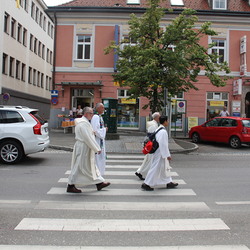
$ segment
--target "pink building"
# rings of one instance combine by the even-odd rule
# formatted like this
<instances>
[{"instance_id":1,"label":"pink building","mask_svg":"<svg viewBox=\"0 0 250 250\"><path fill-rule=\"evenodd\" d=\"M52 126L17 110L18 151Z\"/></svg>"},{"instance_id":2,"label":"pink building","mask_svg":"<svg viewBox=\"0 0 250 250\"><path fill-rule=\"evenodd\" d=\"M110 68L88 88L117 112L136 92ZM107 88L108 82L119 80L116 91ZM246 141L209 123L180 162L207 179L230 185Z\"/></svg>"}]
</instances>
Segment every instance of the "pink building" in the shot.
<instances>
[{"instance_id":1,"label":"pink building","mask_svg":"<svg viewBox=\"0 0 250 250\"><path fill-rule=\"evenodd\" d=\"M115 58L113 54L105 55L103 49L116 39L120 40L127 36L129 32L128 21L132 12L139 16L145 11L146 0L97 0L93 1L83 0L75 0L60 6L49 7L48 12L55 24L55 52L53 88L58 91L58 102L52 105L50 122L52 127L58 126L58 114L73 114L78 105L94 107L96 103L101 102L103 98L113 98L118 100L118 128L133 128L145 131L146 121L150 114L150 110L141 109L148 101L144 98L126 100L129 95L129 89L121 88L113 81L112 75L115 71L114 66ZM185 8L196 9L198 18L197 29L206 21L212 22L212 28L218 32L218 36L212 37L208 36L200 42L205 45L212 42L217 43L209 53L217 52L221 55L221 60L228 62L231 70L230 79L225 87L216 87L212 85L202 71L197 84L199 91L192 90L186 93L180 93L172 98L172 128L176 130L185 130L195 122L201 123L212 117L216 116L225 105L232 115L250 117L250 74L247 65L250 59L250 42L250 29L249 25L250 17L250 7L248 1L242 0L182 0L166 0L161 5L166 8L172 8L173 12L164 17L161 24L163 28Z\"/></svg>"}]
</instances>

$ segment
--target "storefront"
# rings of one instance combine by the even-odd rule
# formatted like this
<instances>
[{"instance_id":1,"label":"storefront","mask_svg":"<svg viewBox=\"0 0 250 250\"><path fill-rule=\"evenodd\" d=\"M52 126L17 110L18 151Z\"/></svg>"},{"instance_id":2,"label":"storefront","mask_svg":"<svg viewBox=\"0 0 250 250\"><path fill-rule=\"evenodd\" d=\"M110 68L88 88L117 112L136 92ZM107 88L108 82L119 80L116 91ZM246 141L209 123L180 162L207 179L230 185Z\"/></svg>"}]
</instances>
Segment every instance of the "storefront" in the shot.
<instances>
[{"instance_id":1,"label":"storefront","mask_svg":"<svg viewBox=\"0 0 250 250\"><path fill-rule=\"evenodd\" d=\"M119 89L118 90L118 121L117 126L121 128L125 127L126 128L139 128L139 98L134 98L128 99L130 96L129 90Z\"/></svg>"},{"instance_id":2,"label":"storefront","mask_svg":"<svg viewBox=\"0 0 250 250\"><path fill-rule=\"evenodd\" d=\"M207 112L206 116L207 120L209 120L217 116L219 116L220 112L222 111L224 106L226 106L228 111L230 110L229 108L228 93L226 92L207 92Z\"/></svg>"}]
</instances>

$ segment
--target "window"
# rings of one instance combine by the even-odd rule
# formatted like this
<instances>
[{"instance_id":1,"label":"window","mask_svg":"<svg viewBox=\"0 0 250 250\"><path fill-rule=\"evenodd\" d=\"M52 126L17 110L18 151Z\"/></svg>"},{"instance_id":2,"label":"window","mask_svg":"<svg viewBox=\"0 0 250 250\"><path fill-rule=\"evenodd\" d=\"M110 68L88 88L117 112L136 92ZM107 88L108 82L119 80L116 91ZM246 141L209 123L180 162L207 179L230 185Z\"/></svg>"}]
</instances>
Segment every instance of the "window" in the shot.
<instances>
[{"instance_id":1,"label":"window","mask_svg":"<svg viewBox=\"0 0 250 250\"><path fill-rule=\"evenodd\" d=\"M41 74L38 70L37 75L37 86L40 87L40 76Z\"/></svg>"},{"instance_id":2,"label":"window","mask_svg":"<svg viewBox=\"0 0 250 250\"><path fill-rule=\"evenodd\" d=\"M38 24L39 20L39 9L40 8L36 7L36 13L35 20Z\"/></svg>"},{"instance_id":3,"label":"window","mask_svg":"<svg viewBox=\"0 0 250 250\"><path fill-rule=\"evenodd\" d=\"M217 60L217 63L221 63L225 61L226 59L226 54L225 56L226 48L226 41L221 39L212 39L212 43L216 44L214 45L216 46L213 46L211 50L212 54L216 54L220 56L219 57Z\"/></svg>"},{"instance_id":4,"label":"window","mask_svg":"<svg viewBox=\"0 0 250 250\"><path fill-rule=\"evenodd\" d=\"M4 21L4 33L5 31L8 35L9 33L9 22L10 18L9 14L5 12Z\"/></svg>"},{"instance_id":5,"label":"window","mask_svg":"<svg viewBox=\"0 0 250 250\"><path fill-rule=\"evenodd\" d=\"M213 0L213 9L219 9L226 10L227 8L227 0Z\"/></svg>"},{"instance_id":6,"label":"window","mask_svg":"<svg viewBox=\"0 0 250 250\"><path fill-rule=\"evenodd\" d=\"M38 56L41 57L41 46L42 46L40 41L39 40L38 47Z\"/></svg>"},{"instance_id":7,"label":"window","mask_svg":"<svg viewBox=\"0 0 250 250\"><path fill-rule=\"evenodd\" d=\"M184 6L183 0L170 0L171 6Z\"/></svg>"},{"instance_id":8,"label":"window","mask_svg":"<svg viewBox=\"0 0 250 250\"><path fill-rule=\"evenodd\" d=\"M44 75L45 74L41 73L41 79L40 84L41 82L41 88L44 88Z\"/></svg>"},{"instance_id":9,"label":"window","mask_svg":"<svg viewBox=\"0 0 250 250\"><path fill-rule=\"evenodd\" d=\"M16 21L13 17L11 20L11 36L14 38L16 38Z\"/></svg>"},{"instance_id":10,"label":"window","mask_svg":"<svg viewBox=\"0 0 250 250\"><path fill-rule=\"evenodd\" d=\"M0 113L0 123L13 123L22 122L24 121L22 117L18 112L14 111L1 110Z\"/></svg>"},{"instance_id":11,"label":"window","mask_svg":"<svg viewBox=\"0 0 250 250\"><path fill-rule=\"evenodd\" d=\"M49 88L48 85L49 87L49 80L47 75L46 77L46 90L50 89Z\"/></svg>"},{"instance_id":12,"label":"window","mask_svg":"<svg viewBox=\"0 0 250 250\"><path fill-rule=\"evenodd\" d=\"M20 61L16 60L16 79L20 79Z\"/></svg>"},{"instance_id":13,"label":"window","mask_svg":"<svg viewBox=\"0 0 250 250\"><path fill-rule=\"evenodd\" d=\"M34 38L32 34L30 34L30 50L33 51L33 40Z\"/></svg>"},{"instance_id":14,"label":"window","mask_svg":"<svg viewBox=\"0 0 250 250\"><path fill-rule=\"evenodd\" d=\"M77 59L87 60L90 59L91 45L91 36L89 35L81 35L77 36Z\"/></svg>"},{"instance_id":15,"label":"window","mask_svg":"<svg viewBox=\"0 0 250 250\"><path fill-rule=\"evenodd\" d=\"M17 32L17 41L21 43L22 41L22 25L18 23Z\"/></svg>"},{"instance_id":16,"label":"window","mask_svg":"<svg viewBox=\"0 0 250 250\"><path fill-rule=\"evenodd\" d=\"M32 69L33 68L29 67L28 76L28 83L32 84Z\"/></svg>"},{"instance_id":17,"label":"window","mask_svg":"<svg viewBox=\"0 0 250 250\"><path fill-rule=\"evenodd\" d=\"M50 64L52 64L53 60L53 55L51 50L50 52Z\"/></svg>"},{"instance_id":18,"label":"window","mask_svg":"<svg viewBox=\"0 0 250 250\"><path fill-rule=\"evenodd\" d=\"M35 38L34 41L34 53L37 54L37 38Z\"/></svg>"},{"instance_id":19,"label":"window","mask_svg":"<svg viewBox=\"0 0 250 250\"><path fill-rule=\"evenodd\" d=\"M3 74L7 74L7 72L8 68L7 70L8 64L8 55L4 53L3 52L3 57L2 68L2 72Z\"/></svg>"},{"instance_id":20,"label":"window","mask_svg":"<svg viewBox=\"0 0 250 250\"><path fill-rule=\"evenodd\" d=\"M32 1L31 10L31 16L34 20L35 7L34 1L33 3Z\"/></svg>"},{"instance_id":21,"label":"window","mask_svg":"<svg viewBox=\"0 0 250 250\"><path fill-rule=\"evenodd\" d=\"M140 4L140 0L127 0L127 4Z\"/></svg>"},{"instance_id":22,"label":"window","mask_svg":"<svg viewBox=\"0 0 250 250\"><path fill-rule=\"evenodd\" d=\"M14 77L14 58L12 57L10 57L9 68L9 76Z\"/></svg>"},{"instance_id":23,"label":"window","mask_svg":"<svg viewBox=\"0 0 250 250\"><path fill-rule=\"evenodd\" d=\"M44 60L45 56L45 45L43 43L42 48L42 57Z\"/></svg>"},{"instance_id":24,"label":"window","mask_svg":"<svg viewBox=\"0 0 250 250\"><path fill-rule=\"evenodd\" d=\"M43 26L44 32L46 29L46 17L44 15Z\"/></svg>"},{"instance_id":25,"label":"window","mask_svg":"<svg viewBox=\"0 0 250 250\"><path fill-rule=\"evenodd\" d=\"M24 7L25 11L29 12L28 11L28 7L27 0L24 0Z\"/></svg>"},{"instance_id":26,"label":"window","mask_svg":"<svg viewBox=\"0 0 250 250\"><path fill-rule=\"evenodd\" d=\"M47 34L50 35L51 29L51 25L49 21L48 24Z\"/></svg>"},{"instance_id":27,"label":"window","mask_svg":"<svg viewBox=\"0 0 250 250\"><path fill-rule=\"evenodd\" d=\"M50 53L49 49L47 49L46 61L49 63L49 57Z\"/></svg>"},{"instance_id":28,"label":"window","mask_svg":"<svg viewBox=\"0 0 250 250\"><path fill-rule=\"evenodd\" d=\"M22 40L23 38L22 42L24 46L27 46L27 31L24 27L23 30L23 35Z\"/></svg>"},{"instance_id":29,"label":"window","mask_svg":"<svg viewBox=\"0 0 250 250\"><path fill-rule=\"evenodd\" d=\"M37 72L34 68L33 71L33 84L35 87L36 83L36 76Z\"/></svg>"},{"instance_id":30,"label":"window","mask_svg":"<svg viewBox=\"0 0 250 250\"><path fill-rule=\"evenodd\" d=\"M26 77L26 66L23 62L22 64L21 73L21 80L24 81L25 81Z\"/></svg>"},{"instance_id":31,"label":"window","mask_svg":"<svg viewBox=\"0 0 250 250\"><path fill-rule=\"evenodd\" d=\"M43 17L43 14L41 12L40 14L39 24L42 28Z\"/></svg>"}]
</instances>

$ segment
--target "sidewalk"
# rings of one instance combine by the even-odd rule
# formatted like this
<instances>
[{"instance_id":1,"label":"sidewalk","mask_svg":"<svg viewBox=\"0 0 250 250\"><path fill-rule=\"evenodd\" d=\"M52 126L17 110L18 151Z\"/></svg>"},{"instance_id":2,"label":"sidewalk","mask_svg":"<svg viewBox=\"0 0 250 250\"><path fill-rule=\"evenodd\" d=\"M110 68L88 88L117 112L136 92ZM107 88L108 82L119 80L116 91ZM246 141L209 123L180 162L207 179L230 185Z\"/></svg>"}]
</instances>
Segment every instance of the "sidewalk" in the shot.
<instances>
[{"instance_id":1,"label":"sidewalk","mask_svg":"<svg viewBox=\"0 0 250 250\"><path fill-rule=\"evenodd\" d=\"M142 146L145 136L145 132L133 131L126 131L122 130L122 131L118 130L117 134L119 135L119 139L115 140L106 140L106 153L127 153L142 154ZM73 133L65 133L60 129L50 129L49 136L50 134L50 148L68 151L72 151L75 141L75 137ZM182 153L187 153L192 151L197 150L198 146L192 143L184 138L176 138L175 139L171 138L169 140L169 146L171 154Z\"/></svg>"}]
</instances>

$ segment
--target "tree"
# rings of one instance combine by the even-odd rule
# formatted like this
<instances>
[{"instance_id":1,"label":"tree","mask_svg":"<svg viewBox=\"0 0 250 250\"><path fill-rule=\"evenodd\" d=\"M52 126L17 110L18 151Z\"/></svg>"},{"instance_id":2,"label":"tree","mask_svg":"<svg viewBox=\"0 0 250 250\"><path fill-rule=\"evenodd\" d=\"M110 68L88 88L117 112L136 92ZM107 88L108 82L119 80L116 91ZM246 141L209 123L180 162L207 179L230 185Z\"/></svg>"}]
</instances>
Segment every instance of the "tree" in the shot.
<instances>
[{"instance_id":1,"label":"tree","mask_svg":"<svg viewBox=\"0 0 250 250\"><path fill-rule=\"evenodd\" d=\"M226 62L222 63L216 63L219 55L208 53L209 48L214 47L211 43L207 47L200 45L200 39L204 36L208 35L213 36L217 34L211 27L211 23L207 22L202 25L199 29L195 29L195 24L198 20L194 10L186 9L168 25L164 28L160 26L161 19L172 10L165 10L159 6L160 0L148 0L149 6L144 14L139 18L132 14L128 23L130 28L129 38L122 41L118 44L112 42L110 46L104 50L106 54L114 50L118 55L117 68L117 72L113 74L114 81L119 82L121 86L126 86L130 87L131 98L143 96L148 98L149 104L142 107L146 109L149 105L152 112L158 111L162 109L164 102L164 89L167 89L169 94L172 95L192 89L199 90L194 84L197 80L198 76L202 70L214 86L225 86L228 78L229 68ZM223 76L219 76L217 72L224 72Z\"/></svg>"}]
</instances>

